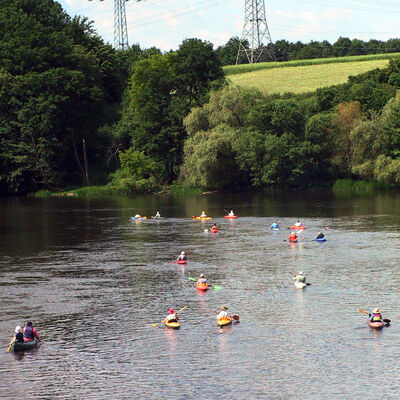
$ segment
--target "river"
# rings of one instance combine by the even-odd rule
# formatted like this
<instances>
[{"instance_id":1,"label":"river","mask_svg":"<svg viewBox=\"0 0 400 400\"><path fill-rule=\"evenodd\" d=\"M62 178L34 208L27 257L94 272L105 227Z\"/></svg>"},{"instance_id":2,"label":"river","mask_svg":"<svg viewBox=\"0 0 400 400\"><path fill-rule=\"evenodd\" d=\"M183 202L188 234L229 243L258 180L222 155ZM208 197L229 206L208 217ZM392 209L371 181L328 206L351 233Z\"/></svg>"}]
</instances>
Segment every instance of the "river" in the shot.
<instances>
[{"instance_id":1,"label":"river","mask_svg":"<svg viewBox=\"0 0 400 400\"><path fill-rule=\"evenodd\" d=\"M265 194L214 194L203 196L140 196L100 200L69 198L0 198L0 349L0 399L216 399L358 399L375 396L392 399L399 398L400 354L399 263L400 194L383 193L364 197L337 197L327 192ZM42 339L42 347L22 354L6 353L15 325L23 325L29 318L33 321ZM371 330L359 307L369 311L378 306L392 325L380 331ZM209 311L219 309L224 303L241 321L223 329L217 327L215 314ZM166 317L169 307L181 309L181 330L151 326ZM190 278L201 274L222 290L196 291ZM311 285L302 291L293 287L290 272L303 270ZM217 234L203 232L212 224L191 220L204 209L221 229ZM298 218L306 228L295 245L287 241L289 228ZM133 222L129 218L135 214L153 216L158 209L168 220ZM182 249L190 253L188 263L183 267L173 262ZM224 209L232 209L240 217L236 220L224 220ZM281 231L271 232L268 228L275 218L280 220ZM321 229L328 240L322 244L313 240Z\"/></svg>"}]
</instances>

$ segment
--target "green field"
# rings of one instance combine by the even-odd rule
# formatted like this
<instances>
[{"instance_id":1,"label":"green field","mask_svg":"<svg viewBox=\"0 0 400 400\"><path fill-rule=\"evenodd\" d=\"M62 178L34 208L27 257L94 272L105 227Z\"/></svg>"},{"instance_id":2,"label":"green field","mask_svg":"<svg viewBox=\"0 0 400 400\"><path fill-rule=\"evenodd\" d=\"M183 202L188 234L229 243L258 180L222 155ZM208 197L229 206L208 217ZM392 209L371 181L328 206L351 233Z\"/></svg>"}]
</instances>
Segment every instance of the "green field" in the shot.
<instances>
[{"instance_id":1,"label":"green field","mask_svg":"<svg viewBox=\"0 0 400 400\"><path fill-rule=\"evenodd\" d=\"M370 59L363 61L348 61L349 57L345 57L346 61L338 61L342 59L337 58L335 62L323 63L319 63L314 60L301 60L304 61L315 61L309 65L295 66L284 66L288 63L279 63L280 67L277 66L260 68L262 64L247 65L248 72L228 74L228 78L233 85L244 87L254 87L266 94L291 92L294 93L303 93L315 91L318 88L344 83L347 81L349 76L359 74L373 69L386 67L389 63L389 59Z\"/></svg>"}]
</instances>

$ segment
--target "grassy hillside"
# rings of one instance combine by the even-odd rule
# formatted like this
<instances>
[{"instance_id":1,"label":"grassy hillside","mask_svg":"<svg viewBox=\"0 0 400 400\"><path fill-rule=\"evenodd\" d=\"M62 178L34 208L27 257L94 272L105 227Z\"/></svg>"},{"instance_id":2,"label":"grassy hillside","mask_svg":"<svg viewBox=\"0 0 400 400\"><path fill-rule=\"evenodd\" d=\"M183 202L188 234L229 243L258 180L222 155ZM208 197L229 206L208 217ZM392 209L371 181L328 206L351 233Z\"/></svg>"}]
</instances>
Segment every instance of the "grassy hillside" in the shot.
<instances>
[{"instance_id":1,"label":"grassy hillside","mask_svg":"<svg viewBox=\"0 0 400 400\"><path fill-rule=\"evenodd\" d=\"M386 67L389 63L389 59L380 59L360 61L345 61L340 62L338 57L336 63L312 63L302 66L284 66L285 63L280 63L280 67L274 66L260 69L257 69L258 63L253 66L257 67L252 69L253 65L247 65L249 72L235 73L228 76L233 85L245 87L253 87L257 88L266 94L291 92L296 93L302 93L314 91L318 88L339 84L346 82L349 76L359 74L373 69ZM316 61L318 60L301 60L304 61ZM351 57L345 57L346 60Z\"/></svg>"}]
</instances>

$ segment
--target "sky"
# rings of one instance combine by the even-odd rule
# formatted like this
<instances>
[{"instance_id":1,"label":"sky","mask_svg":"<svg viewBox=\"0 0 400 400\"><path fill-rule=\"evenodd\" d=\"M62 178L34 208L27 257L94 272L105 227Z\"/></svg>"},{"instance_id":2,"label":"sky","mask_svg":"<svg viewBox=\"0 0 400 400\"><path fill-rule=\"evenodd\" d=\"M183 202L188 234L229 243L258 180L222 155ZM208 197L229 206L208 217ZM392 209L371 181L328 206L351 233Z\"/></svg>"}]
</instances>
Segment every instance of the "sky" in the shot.
<instances>
[{"instance_id":1,"label":"sky","mask_svg":"<svg viewBox=\"0 0 400 400\"><path fill-rule=\"evenodd\" d=\"M272 41L283 39L294 42L299 40L303 42L327 40L333 44L340 36L365 40L373 39L386 40L400 37L400 1L393 0L265 0L266 17ZM245 0L145 0L139 1L131 0L126 2L126 8L129 45L137 43L143 48L157 47L164 51L176 50L185 38L196 38L209 41L216 47L225 43L233 36L241 37L243 32ZM85 16L94 22L94 28L106 42L113 43L114 0L58 0L70 16L78 15Z\"/></svg>"}]
</instances>

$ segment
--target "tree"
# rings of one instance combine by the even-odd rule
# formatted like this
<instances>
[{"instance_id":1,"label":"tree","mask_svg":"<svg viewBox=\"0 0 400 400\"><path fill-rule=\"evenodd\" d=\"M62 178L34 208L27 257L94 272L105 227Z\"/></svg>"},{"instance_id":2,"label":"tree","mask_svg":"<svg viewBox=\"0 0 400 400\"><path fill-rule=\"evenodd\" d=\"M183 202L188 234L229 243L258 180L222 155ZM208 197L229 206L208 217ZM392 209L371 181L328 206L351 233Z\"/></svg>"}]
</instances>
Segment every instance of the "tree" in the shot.
<instances>
[{"instance_id":1,"label":"tree","mask_svg":"<svg viewBox=\"0 0 400 400\"><path fill-rule=\"evenodd\" d=\"M348 38L343 37L339 37L339 39L332 45L333 55L336 57L342 57L347 55L350 47L351 47L351 40Z\"/></svg>"}]
</instances>

